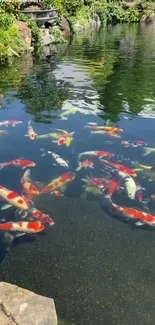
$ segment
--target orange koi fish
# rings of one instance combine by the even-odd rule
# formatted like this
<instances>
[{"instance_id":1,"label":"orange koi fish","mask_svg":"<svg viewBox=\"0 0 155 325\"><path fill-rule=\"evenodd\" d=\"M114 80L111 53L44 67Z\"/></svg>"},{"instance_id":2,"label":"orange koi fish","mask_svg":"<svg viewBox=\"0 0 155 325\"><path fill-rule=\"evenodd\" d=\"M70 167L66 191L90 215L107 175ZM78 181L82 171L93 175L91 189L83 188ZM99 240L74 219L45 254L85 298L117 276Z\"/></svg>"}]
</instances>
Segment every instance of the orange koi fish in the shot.
<instances>
[{"instance_id":1,"label":"orange koi fish","mask_svg":"<svg viewBox=\"0 0 155 325\"><path fill-rule=\"evenodd\" d=\"M134 177L137 176L135 172L135 171L132 170L125 166L115 163L102 159L100 159L101 162L106 164L115 169L117 169L124 172L129 175Z\"/></svg>"},{"instance_id":2,"label":"orange koi fish","mask_svg":"<svg viewBox=\"0 0 155 325\"><path fill-rule=\"evenodd\" d=\"M6 126L10 125L14 126L20 124L24 123L23 122L18 120L8 120L0 122L0 126Z\"/></svg>"},{"instance_id":3,"label":"orange koi fish","mask_svg":"<svg viewBox=\"0 0 155 325\"><path fill-rule=\"evenodd\" d=\"M16 193L10 190L9 190L2 186L0 186L0 196L10 204L6 206L4 206L0 209L4 209L3 210L12 206L14 206L22 210L26 210L28 209L28 205L24 199L25 198L23 198Z\"/></svg>"},{"instance_id":4,"label":"orange koi fish","mask_svg":"<svg viewBox=\"0 0 155 325\"><path fill-rule=\"evenodd\" d=\"M137 222L137 225L141 225L146 224L152 226L154 226L155 224L155 216L152 215L138 210L126 207L122 207L112 202L113 207L118 211L123 213L126 216L131 219L137 219L141 221L141 223Z\"/></svg>"},{"instance_id":5,"label":"orange koi fish","mask_svg":"<svg viewBox=\"0 0 155 325\"><path fill-rule=\"evenodd\" d=\"M34 167L36 165L33 161L22 159L15 159L17 160L13 160L6 162L0 163L0 169L4 168L4 167L12 165L18 167L22 167L22 169L29 167Z\"/></svg>"},{"instance_id":6,"label":"orange koi fish","mask_svg":"<svg viewBox=\"0 0 155 325\"><path fill-rule=\"evenodd\" d=\"M28 135L25 136L27 136L32 140L34 140L35 139L37 135L34 131L33 127L31 125L31 119L28 123Z\"/></svg>"},{"instance_id":7,"label":"orange koi fish","mask_svg":"<svg viewBox=\"0 0 155 325\"><path fill-rule=\"evenodd\" d=\"M120 187L118 183L110 179L102 178L93 178L93 181L98 183L100 187L100 185L102 186L103 184L106 190L106 195L107 197L111 197L117 190L119 190Z\"/></svg>"},{"instance_id":8,"label":"orange koi fish","mask_svg":"<svg viewBox=\"0 0 155 325\"><path fill-rule=\"evenodd\" d=\"M97 130L101 130L111 132L122 132L123 130L122 128L111 126L105 126L91 125L87 125L84 127Z\"/></svg>"},{"instance_id":9,"label":"orange koi fish","mask_svg":"<svg viewBox=\"0 0 155 325\"><path fill-rule=\"evenodd\" d=\"M76 176L75 173L69 172L66 173L53 180L44 188L43 189L41 192L41 194L49 193L52 192L57 189L63 187L68 183L74 180Z\"/></svg>"},{"instance_id":10,"label":"orange koi fish","mask_svg":"<svg viewBox=\"0 0 155 325\"><path fill-rule=\"evenodd\" d=\"M29 195L33 197L34 196L39 195L40 193L36 186L31 183L30 180L30 170L27 170L24 174L21 180L21 184L24 189Z\"/></svg>"},{"instance_id":11,"label":"orange koi fish","mask_svg":"<svg viewBox=\"0 0 155 325\"><path fill-rule=\"evenodd\" d=\"M83 152L78 155L79 160L83 155L87 155L101 157L108 157L110 158L114 156L114 154L109 152L103 151L89 151L87 152Z\"/></svg>"},{"instance_id":12,"label":"orange koi fish","mask_svg":"<svg viewBox=\"0 0 155 325\"><path fill-rule=\"evenodd\" d=\"M18 232L31 233L35 233L43 231L44 227L40 222L10 222L6 223L1 223L0 226L0 230Z\"/></svg>"},{"instance_id":13,"label":"orange koi fish","mask_svg":"<svg viewBox=\"0 0 155 325\"><path fill-rule=\"evenodd\" d=\"M94 163L92 161L86 160L82 162L79 161L79 165L76 169L76 171L78 171L82 169L82 168L86 168L85 169L89 167L90 168L94 168Z\"/></svg>"},{"instance_id":14,"label":"orange koi fish","mask_svg":"<svg viewBox=\"0 0 155 325\"><path fill-rule=\"evenodd\" d=\"M42 212L34 208L32 209L31 210L32 217L33 217L42 222L47 223L51 226L55 225L54 224L54 222L52 218L47 214L42 213Z\"/></svg>"}]
</instances>

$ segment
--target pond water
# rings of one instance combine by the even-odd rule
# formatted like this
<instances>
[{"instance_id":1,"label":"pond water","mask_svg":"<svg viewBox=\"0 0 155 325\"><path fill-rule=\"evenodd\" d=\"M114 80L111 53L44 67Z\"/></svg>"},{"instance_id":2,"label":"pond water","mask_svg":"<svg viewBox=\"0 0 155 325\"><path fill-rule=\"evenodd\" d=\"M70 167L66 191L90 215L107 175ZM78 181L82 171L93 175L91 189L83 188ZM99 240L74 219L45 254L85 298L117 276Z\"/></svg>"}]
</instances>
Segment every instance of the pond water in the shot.
<instances>
[{"instance_id":1,"label":"pond water","mask_svg":"<svg viewBox=\"0 0 155 325\"><path fill-rule=\"evenodd\" d=\"M0 145L1 149L0 172L0 185L6 188L0 188L1 202L1 223L24 221L35 221L33 232L37 229L36 222L46 215L36 217L33 213L35 208L54 219L55 224L51 227L48 222L43 224L45 228L41 233L20 236L27 228L16 229L12 233L6 224L6 230L0 232L0 280L11 282L55 299L58 315L65 320L65 324L72 322L78 325L114 325L154 324L155 260L155 234L154 230L155 218L155 190L154 186L155 176L155 148L154 144L155 130L155 30L153 25L132 25L109 26L95 34L74 36L69 44L63 45L47 57L33 60L29 56L7 68L0 69ZM10 202L7 190L17 192L28 206L27 217L23 207L18 206L14 199ZM41 194L30 196L30 185L25 182L31 182ZM12 207L6 209L5 203L12 203ZM35 162L34 166L25 160ZM23 212L18 214L20 207Z\"/></svg>"}]
</instances>

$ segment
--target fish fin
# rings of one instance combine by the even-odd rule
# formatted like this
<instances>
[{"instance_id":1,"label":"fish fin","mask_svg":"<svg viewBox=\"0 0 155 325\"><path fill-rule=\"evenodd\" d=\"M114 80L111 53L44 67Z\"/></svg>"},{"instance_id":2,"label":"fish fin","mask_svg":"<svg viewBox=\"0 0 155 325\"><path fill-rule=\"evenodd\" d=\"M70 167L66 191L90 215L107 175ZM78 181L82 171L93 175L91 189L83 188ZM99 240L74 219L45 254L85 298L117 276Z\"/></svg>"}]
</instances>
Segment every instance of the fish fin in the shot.
<instances>
[{"instance_id":1,"label":"fish fin","mask_svg":"<svg viewBox=\"0 0 155 325\"><path fill-rule=\"evenodd\" d=\"M1 209L1 210L5 210L13 206L9 204L6 204L2 206Z\"/></svg>"},{"instance_id":2,"label":"fish fin","mask_svg":"<svg viewBox=\"0 0 155 325\"><path fill-rule=\"evenodd\" d=\"M139 162L137 161L131 161L132 165L136 167L140 166L139 165Z\"/></svg>"},{"instance_id":3,"label":"fish fin","mask_svg":"<svg viewBox=\"0 0 155 325\"><path fill-rule=\"evenodd\" d=\"M57 140L52 140L53 143L57 143Z\"/></svg>"},{"instance_id":4,"label":"fish fin","mask_svg":"<svg viewBox=\"0 0 155 325\"><path fill-rule=\"evenodd\" d=\"M143 156L149 155L150 154L154 151L153 148L145 147L143 149L144 152Z\"/></svg>"},{"instance_id":5,"label":"fish fin","mask_svg":"<svg viewBox=\"0 0 155 325\"><path fill-rule=\"evenodd\" d=\"M138 226L143 226L145 224L143 222L139 221L135 222L135 225Z\"/></svg>"},{"instance_id":6,"label":"fish fin","mask_svg":"<svg viewBox=\"0 0 155 325\"><path fill-rule=\"evenodd\" d=\"M41 157L43 157L47 155L48 154L45 153L41 154Z\"/></svg>"},{"instance_id":7,"label":"fish fin","mask_svg":"<svg viewBox=\"0 0 155 325\"><path fill-rule=\"evenodd\" d=\"M0 170L4 168L6 165L2 163L0 165Z\"/></svg>"},{"instance_id":8,"label":"fish fin","mask_svg":"<svg viewBox=\"0 0 155 325\"><path fill-rule=\"evenodd\" d=\"M25 233L19 233L14 237L16 238L17 236L17 238L22 236L27 234Z\"/></svg>"},{"instance_id":9,"label":"fish fin","mask_svg":"<svg viewBox=\"0 0 155 325\"><path fill-rule=\"evenodd\" d=\"M67 186L66 185L62 185L60 188L61 192L65 192Z\"/></svg>"},{"instance_id":10,"label":"fish fin","mask_svg":"<svg viewBox=\"0 0 155 325\"><path fill-rule=\"evenodd\" d=\"M30 135L26 134L23 136L27 137Z\"/></svg>"},{"instance_id":11,"label":"fish fin","mask_svg":"<svg viewBox=\"0 0 155 325\"><path fill-rule=\"evenodd\" d=\"M76 170L77 171L81 170L81 167L77 167Z\"/></svg>"},{"instance_id":12,"label":"fish fin","mask_svg":"<svg viewBox=\"0 0 155 325\"><path fill-rule=\"evenodd\" d=\"M5 232L4 237L6 242L10 244L13 242L14 238L14 236L8 232Z\"/></svg>"}]
</instances>

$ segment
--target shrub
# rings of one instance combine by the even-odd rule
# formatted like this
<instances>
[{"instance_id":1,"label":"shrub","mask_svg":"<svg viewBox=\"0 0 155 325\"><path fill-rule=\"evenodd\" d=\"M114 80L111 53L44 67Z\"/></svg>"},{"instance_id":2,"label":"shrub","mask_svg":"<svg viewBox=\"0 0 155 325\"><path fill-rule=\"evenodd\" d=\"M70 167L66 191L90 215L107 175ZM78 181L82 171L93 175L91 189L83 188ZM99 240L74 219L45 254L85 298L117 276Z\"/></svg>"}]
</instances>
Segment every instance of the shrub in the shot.
<instances>
[{"instance_id":1,"label":"shrub","mask_svg":"<svg viewBox=\"0 0 155 325\"><path fill-rule=\"evenodd\" d=\"M28 27L31 29L32 33L32 44L34 48L35 49L39 49L37 48L41 47L41 39L39 27L37 25L35 21L34 21L26 15L22 13L21 12L18 16L18 20L20 20L26 23L27 23Z\"/></svg>"},{"instance_id":2,"label":"shrub","mask_svg":"<svg viewBox=\"0 0 155 325\"><path fill-rule=\"evenodd\" d=\"M8 13L15 13L17 9L18 10L20 6L20 1L18 0L9 0L11 1L0 0L0 8L4 10Z\"/></svg>"},{"instance_id":3,"label":"shrub","mask_svg":"<svg viewBox=\"0 0 155 325\"><path fill-rule=\"evenodd\" d=\"M19 33L17 26L14 24L10 26L5 30L1 28L0 29L0 62L2 62L6 61L11 54L16 53L17 55L21 53L23 50L24 46L23 41Z\"/></svg>"},{"instance_id":4,"label":"shrub","mask_svg":"<svg viewBox=\"0 0 155 325\"><path fill-rule=\"evenodd\" d=\"M15 18L13 14L9 14L7 13L2 9L0 9L0 28L4 29L4 30L8 28L8 27L12 25L15 19Z\"/></svg>"},{"instance_id":5,"label":"shrub","mask_svg":"<svg viewBox=\"0 0 155 325\"><path fill-rule=\"evenodd\" d=\"M108 11L107 2L105 1L94 1L92 4L91 8L92 12L98 14L101 20L101 22L105 22L107 21Z\"/></svg>"}]
</instances>

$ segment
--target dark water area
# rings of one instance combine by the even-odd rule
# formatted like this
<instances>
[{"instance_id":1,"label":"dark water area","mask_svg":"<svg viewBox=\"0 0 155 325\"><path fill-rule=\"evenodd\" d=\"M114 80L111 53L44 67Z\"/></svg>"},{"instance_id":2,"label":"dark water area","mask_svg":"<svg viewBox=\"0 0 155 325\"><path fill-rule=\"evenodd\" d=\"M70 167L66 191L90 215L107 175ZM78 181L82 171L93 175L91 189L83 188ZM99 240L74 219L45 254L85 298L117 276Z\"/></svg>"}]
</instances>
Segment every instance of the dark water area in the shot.
<instances>
[{"instance_id":1,"label":"dark water area","mask_svg":"<svg viewBox=\"0 0 155 325\"><path fill-rule=\"evenodd\" d=\"M96 150L109 152L114 154L112 158L104 157L108 162L120 164L131 169L136 168L137 177L134 177L137 187L135 199L131 199L123 186L112 196L112 202L124 207L136 209L155 216L155 202L151 197L155 192L154 184L155 178L154 168L155 164L154 138L155 134L155 29L153 25L127 25L109 26L96 34L74 36L69 44L61 46L46 58L33 59L28 56L9 67L0 70L1 81L0 86L0 130L7 130L8 134L0 134L1 163L17 159L28 159L34 161L37 166L30 168L31 182L41 189L54 179L69 171L77 175L62 191L63 197L57 197L51 194L44 194L32 199L34 207L53 218L55 223L53 227L46 226L42 233L17 237L9 244L6 238L6 232L0 230L0 280L11 282L43 295L54 298L59 317L65 320L65 325L72 323L79 325L127 325L146 324L150 325L154 324L155 260L155 235L154 226L144 222L141 226L115 209L110 200L106 197L107 191L94 186L90 188L84 187L86 177L106 178L121 183L116 168L108 168L108 164L100 162L98 157L86 155L81 157L80 161L91 160L95 168L83 168L77 172L79 153ZM0 169L0 185L22 195L21 179L26 170L11 165ZM30 214L23 220L21 215L15 216L15 207L1 211L1 222L31 221ZM95 126L114 126L124 131L113 133L93 133L89 123ZM70 134L71 142L68 146L63 143L58 143L58 138L43 136L52 133L67 134L57 129L64 130ZM68 163L69 169L54 164L54 159L49 151L56 153ZM1 125L1 121L18 120L23 122L14 127ZM33 141L27 136L29 120L37 136ZM139 191L143 197L141 201L138 196ZM8 202L2 200L1 206Z\"/></svg>"}]
</instances>

